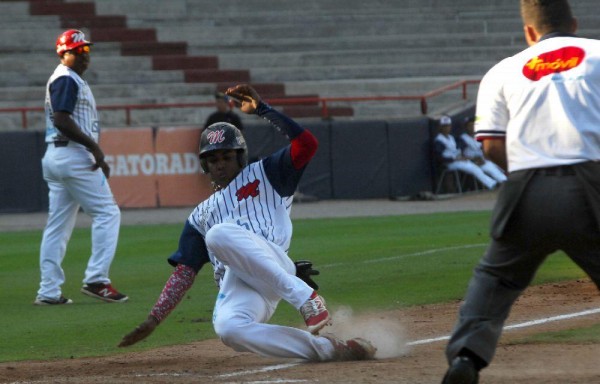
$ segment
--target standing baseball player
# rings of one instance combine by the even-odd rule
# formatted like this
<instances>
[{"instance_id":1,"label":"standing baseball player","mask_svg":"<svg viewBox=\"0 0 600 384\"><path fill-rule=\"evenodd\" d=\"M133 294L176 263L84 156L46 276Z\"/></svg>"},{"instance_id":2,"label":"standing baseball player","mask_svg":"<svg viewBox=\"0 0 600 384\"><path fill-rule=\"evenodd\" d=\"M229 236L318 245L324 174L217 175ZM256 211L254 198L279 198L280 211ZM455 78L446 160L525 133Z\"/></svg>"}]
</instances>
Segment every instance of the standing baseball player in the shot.
<instances>
[{"instance_id":1,"label":"standing baseball player","mask_svg":"<svg viewBox=\"0 0 600 384\"><path fill-rule=\"evenodd\" d=\"M247 85L239 85L227 90L227 94L238 102L243 112L257 115L267 120L291 139L291 144L257 162L247 164L247 147L241 132L231 124L223 122L212 124L202 132L199 153L202 169L209 174L215 187L215 192L195 208L187 220L179 241L179 250L168 259L175 269L146 320L121 340L120 347L131 345L150 335L180 301L192 284L200 268L209 261L213 265L215 281L220 288L213 313L214 330L224 343L237 351L253 352L264 356L294 358L315 361L340 360L358 360L374 358L375 349L368 341L359 338L343 341L331 336L316 336L331 319L323 299L312 287L296 275L296 267L288 255L292 232L292 224L289 216L294 192L305 168L317 150L317 142L314 136L295 122L264 103L254 89ZM303 315L307 330L268 324L281 298L290 303Z\"/></svg>"},{"instance_id":2,"label":"standing baseball player","mask_svg":"<svg viewBox=\"0 0 600 384\"><path fill-rule=\"evenodd\" d=\"M34 305L52 305L71 304L72 300L62 295L61 286L66 279L61 266L80 206L92 219L92 253L86 269L81 292L92 297L109 302L125 302L129 298L112 287L109 277L109 269L115 253L119 232L120 214L107 181L110 171L98 142L99 128L95 101L89 86L81 77L88 67L90 60L90 42L85 39L84 33L78 30L68 30L61 34L56 41L56 51L60 58L60 63L47 82L45 104L47 150L42 160L43 176L49 187L49 213L41 244L40 257L41 281Z\"/></svg>"},{"instance_id":3,"label":"standing baseball player","mask_svg":"<svg viewBox=\"0 0 600 384\"><path fill-rule=\"evenodd\" d=\"M575 37L576 23L567 0L521 0L521 15L529 48L500 62L487 73L481 82L477 103L476 138L482 140L485 153L494 162L509 169L508 180L500 190L491 221L491 244L475 269L459 314L458 321L446 349L449 366L443 384L478 383L479 371L492 361L506 319L514 302L532 280L536 272L547 256L561 249L589 275L596 285L600 288L600 41Z\"/></svg>"}]
</instances>

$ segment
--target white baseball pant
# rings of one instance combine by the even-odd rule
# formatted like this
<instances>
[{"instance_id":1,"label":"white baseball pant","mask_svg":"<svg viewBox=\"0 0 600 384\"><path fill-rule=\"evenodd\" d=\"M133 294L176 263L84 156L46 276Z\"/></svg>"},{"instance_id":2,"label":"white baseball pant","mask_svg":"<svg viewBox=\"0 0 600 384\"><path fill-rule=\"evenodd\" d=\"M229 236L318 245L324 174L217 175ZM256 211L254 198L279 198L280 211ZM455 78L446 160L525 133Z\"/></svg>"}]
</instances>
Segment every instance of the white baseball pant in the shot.
<instances>
[{"instance_id":1,"label":"white baseball pant","mask_svg":"<svg viewBox=\"0 0 600 384\"><path fill-rule=\"evenodd\" d=\"M447 164L447 169L452 170L459 170L465 172L474 176L489 189L492 189L496 186L497 182L493 179L484 173L482 169L470 160L458 160Z\"/></svg>"},{"instance_id":2,"label":"white baseball pant","mask_svg":"<svg viewBox=\"0 0 600 384\"><path fill-rule=\"evenodd\" d=\"M507 177L500 167L496 165L496 164L489 160L484 160L484 162L480 167L487 175L491 177L498 182L502 183L506 181Z\"/></svg>"},{"instance_id":3,"label":"white baseball pant","mask_svg":"<svg viewBox=\"0 0 600 384\"><path fill-rule=\"evenodd\" d=\"M83 208L84 212L92 217L92 252L86 268L83 283L110 283L109 274L110 265L114 257L118 239L120 220L120 211L115 201L105 176L100 169L91 171L94 161L93 156L86 150L70 142L68 146L57 148L50 142L42 162L43 174L49 188L49 213L41 244L40 257L41 283L37 294L39 298L57 299L61 294L61 286L65 280L64 272L61 266L75 223L79 206Z\"/></svg>"},{"instance_id":4,"label":"white baseball pant","mask_svg":"<svg viewBox=\"0 0 600 384\"><path fill-rule=\"evenodd\" d=\"M253 352L267 357L294 358L316 361L330 360L334 354L333 344L326 338L312 335L307 331L291 327L270 324L266 324L272 316L279 302L282 298L298 309L309 298L313 291L307 284L295 276L295 267L293 262L279 246L235 224L225 223L213 226L208 232L205 237L207 248L227 267L215 305L213 316L214 329L224 343L237 351Z\"/></svg>"}]
</instances>

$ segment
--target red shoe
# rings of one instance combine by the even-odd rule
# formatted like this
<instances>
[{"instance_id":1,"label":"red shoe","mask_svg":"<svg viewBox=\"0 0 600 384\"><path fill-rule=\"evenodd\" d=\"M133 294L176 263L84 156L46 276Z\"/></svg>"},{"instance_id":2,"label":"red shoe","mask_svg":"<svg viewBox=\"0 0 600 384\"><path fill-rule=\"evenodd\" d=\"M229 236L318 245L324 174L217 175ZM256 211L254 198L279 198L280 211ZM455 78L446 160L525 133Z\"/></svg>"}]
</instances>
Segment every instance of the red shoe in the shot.
<instances>
[{"instance_id":1,"label":"red shoe","mask_svg":"<svg viewBox=\"0 0 600 384\"><path fill-rule=\"evenodd\" d=\"M314 291L308 300L304 303L300 309L300 311L304 319L308 331L313 334L317 334L323 327L329 323L331 319L328 311L325 305L325 300Z\"/></svg>"},{"instance_id":2,"label":"red shoe","mask_svg":"<svg viewBox=\"0 0 600 384\"><path fill-rule=\"evenodd\" d=\"M332 360L337 361L345 361L368 360L374 359L377 348L371 344L368 340L361 338L355 338L344 341L328 335L324 337L330 340L334 347L334 355Z\"/></svg>"},{"instance_id":3,"label":"red shoe","mask_svg":"<svg viewBox=\"0 0 600 384\"><path fill-rule=\"evenodd\" d=\"M111 284L99 283L88 283L83 286L80 291L88 296L92 297L108 302L125 302L129 299L127 296L122 294L113 288Z\"/></svg>"}]
</instances>

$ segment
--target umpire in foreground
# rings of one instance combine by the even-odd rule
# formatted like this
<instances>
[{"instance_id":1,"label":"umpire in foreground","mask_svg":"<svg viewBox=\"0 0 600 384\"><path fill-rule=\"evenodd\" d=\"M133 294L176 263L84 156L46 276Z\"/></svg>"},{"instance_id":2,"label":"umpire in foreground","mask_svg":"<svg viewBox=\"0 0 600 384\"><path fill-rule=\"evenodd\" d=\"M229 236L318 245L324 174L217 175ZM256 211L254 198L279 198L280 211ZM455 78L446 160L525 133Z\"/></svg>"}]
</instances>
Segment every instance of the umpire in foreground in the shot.
<instances>
[{"instance_id":1,"label":"umpire in foreground","mask_svg":"<svg viewBox=\"0 0 600 384\"><path fill-rule=\"evenodd\" d=\"M480 86L477 102L476 138L482 141L486 156L509 171L508 180L501 189L491 219L491 242L475 270L459 313L458 321L446 349L447 359L450 365L442 384L478 383L480 370L491 362L505 321L514 302L531 281L545 258L557 250L562 250L589 275L596 285L600 287L600 41L581 38L574 35L577 25L567 0L520 0L525 35L529 48L495 65L484 77Z\"/></svg>"}]
</instances>

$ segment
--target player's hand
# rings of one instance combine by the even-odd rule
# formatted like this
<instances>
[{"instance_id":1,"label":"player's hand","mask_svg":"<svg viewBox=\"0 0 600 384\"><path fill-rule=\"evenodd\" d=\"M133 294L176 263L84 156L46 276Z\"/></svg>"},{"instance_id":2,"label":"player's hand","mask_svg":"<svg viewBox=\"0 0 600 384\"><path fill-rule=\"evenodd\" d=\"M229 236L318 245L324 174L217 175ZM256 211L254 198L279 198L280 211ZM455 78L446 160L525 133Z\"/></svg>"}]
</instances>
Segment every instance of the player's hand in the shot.
<instances>
[{"instance_id":1,"label":"player's hand","mask_svg":"<svg viewBox=\"0 0 600 384\"><path fill-rule=\"evenodd\" d=\"M261 98L257 92L249 85L245 84L241 84L227 89L226 94L227 95L232 98L241 111L248 114L254 114L261 100Z\"/></svg>"},{"instance_id":2,"label":"player's hand","mask_svg":"<svg viewBox=\"0 0 600 384\"><path fill-rule=\"evenodd\" d=\"M158 325L160 323L151 315L143 322L131 332L124 336L121 341L118 345L118 347L126 347L134 344L144 339L150 335Z\"/></svg>"},{"instance_id":3,"label":"player's hand","mask_svg":"<svg viewBox=\"0 0 600 384\"><path fill-rule=\"evenodd\" d=\"M312 262L305 260L294 261L296 268L296 276L301 279L314 290L317 291L319 288L318 284L313 280L311 276L315 276L320 274L319 271L312 268Z\"/></svg>"},{"instance_id":4,"label":"player's hand","mask_svg":"<svg viewBox=\"0 0 600 384\"><path fill-rule=\"evenodd\" d=\"M91 150L92 155L93 155L95 160L95 164L92 166L92 170L94 171L100 167L102 171L107 179L110 177L110 169L109 165L105 162L105 156L102 150L101 150L99 146L98 146Z\"/></svg>"}]
</instances>

